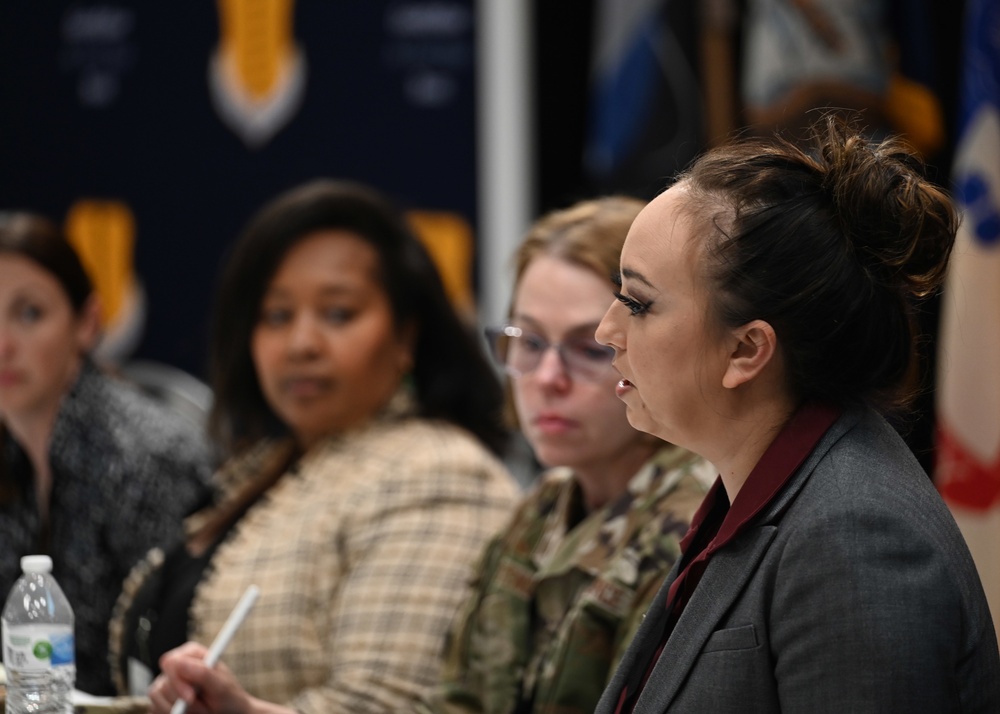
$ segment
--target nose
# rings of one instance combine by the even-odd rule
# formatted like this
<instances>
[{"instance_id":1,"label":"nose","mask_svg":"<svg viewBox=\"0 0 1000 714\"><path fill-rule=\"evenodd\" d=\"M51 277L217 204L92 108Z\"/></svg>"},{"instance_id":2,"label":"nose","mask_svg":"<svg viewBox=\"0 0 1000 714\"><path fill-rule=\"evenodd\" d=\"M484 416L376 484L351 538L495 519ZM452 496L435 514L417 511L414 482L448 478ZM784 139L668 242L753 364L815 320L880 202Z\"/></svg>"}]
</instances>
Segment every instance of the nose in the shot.
<instances>
[{"instance_id":1,"label":"nose","mask_svg":"<svg viewBox=\"0 0 1000 714\"><path fill-rule=\"evenodd\" d=\"M550 386L565 386L570 380L567 368L556 346L550 345L542 355L538 364L533 373L535 380L540 384Z\"/></svg>"},{"instance_id":2,"label":"nose","mask_svg":"<svg viewBox=\"0 0 1000 714\"><path fill-rule=\"evenodd\" d=\"M620 304L616 301L611 304L605 314L595 331L595 339L600 343L611 347L615 349L616 353L624 349L624 334L619 330L615 316L616 309Z\"/></svg>"},{"instance_id":3,"label":"nose","mask_svg":"<svg viewBox=\"0 0 1000 714\"><path fill-rule=\"evenodd\" d=\"M319 337L319 329L315 319L306 312L295 316L288 334L288 341L287 346L290 356L312 356L318 351Z\"/></svg>"}]
</instances>

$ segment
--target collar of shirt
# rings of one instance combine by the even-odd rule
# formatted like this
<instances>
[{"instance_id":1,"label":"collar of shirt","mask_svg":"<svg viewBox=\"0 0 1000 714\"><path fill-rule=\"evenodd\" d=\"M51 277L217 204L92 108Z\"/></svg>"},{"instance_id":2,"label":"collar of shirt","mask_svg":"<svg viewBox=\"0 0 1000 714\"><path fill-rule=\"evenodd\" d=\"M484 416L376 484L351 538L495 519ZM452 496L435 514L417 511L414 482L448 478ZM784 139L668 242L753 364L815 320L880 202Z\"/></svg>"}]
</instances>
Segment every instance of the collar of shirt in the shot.
<instances>
[{"instance_id":1,"label":"collar of shirt","mask_svg":"<svg viewBox=\"0 0 1000 714\"><path fill-rule=\"evenodd\" d=\"M683 580L695 562L704 561L742 532L775 496L802 464L824 434L840 415L841 410L825 404L809 403L798 409L784 426L752 470L727 513L724 506L728 498L719 476L697 512L681 544L687 563L680 575L672 584L667 606L670 609ZM700 530L719 521L708 516L717 508L726 513L717 532L703 548L689 551Z\"/></svg>"},{"instance_id":2,"label":"collar of shirt","mask_svg":"<svg viewBox=\"0 0 1000 714\"><path fill-rule=\"evenodd\" d=\"M666 620L659 646L645 668L634 672L620 693L615 714L632 712L638 697L645 685L685 604L692 595L711 556L741 533L770 502L802 464L825 433L841 414L842 409L810 402L798 409L784 426L752 470L731 507L719 476L696 513L691 526L681 543L683 553L680 572L670 587L665 607L670 614Z\"/></svg>"}]
</instances>

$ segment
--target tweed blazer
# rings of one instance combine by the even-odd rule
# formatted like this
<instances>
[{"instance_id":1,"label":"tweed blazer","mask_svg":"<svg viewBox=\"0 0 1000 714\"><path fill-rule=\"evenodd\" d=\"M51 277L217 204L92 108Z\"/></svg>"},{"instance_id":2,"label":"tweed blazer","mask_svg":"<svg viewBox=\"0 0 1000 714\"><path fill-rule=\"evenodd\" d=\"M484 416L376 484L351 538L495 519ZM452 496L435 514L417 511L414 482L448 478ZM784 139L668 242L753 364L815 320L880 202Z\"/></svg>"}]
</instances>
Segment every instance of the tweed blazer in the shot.
<instances>
[{"instance_id":1,"label":"tweed blazer","mask_svg":"<svg viewBox=\"0 0 1000 714\"><path fill-rule=\"evenodd\" d=\"M468 432L444 422L414 417L381 419L349 433L331 437L313 447L243 515L217 549L195 590L189 613L188 639L209 645L250 583L261 587L259 599L222 658L250 694L306 714L382 714L411 710L438 680L445 633L469 587L474 565L487 541L510 517L518 495L517 485L500 462ZM260 471L259 465L289 445L281 441L263 443L219 473L225 499ZM122 647L121 621L129 607L129 592L137 589L143 574L137 570L138 582L127 582L111 631L115 651ZM187 521L190 528L204 515L197 513Z\"/></svg>"},{"instance_id":2,"label":"tweed blazer","mask_svg":"<svg viewBox=\"0 0 1000 714\"><path fill-rule=\"evenodd\" d=\"M101 696L114 692L108 666L108 622L123 579L151 547L168 547L182 539L182 519L208 496L211 470L210 451L197 426L120 380L104 375L88 358L76 382L62 400L48 449L53 481L47 529L44 525L35 495L33 470L27 455L9 432L0 434L0 448L10 480L17 485L17 497L0 502L0 592L4 598L21 573L20 556L45 552L53 558L53 573L75 611L76 688Z\"/></svg>"},{"instance_id":3,"label":"tweed blazer","mask_svg":"<svg viewBox=\"0 0 1000 714\"><path fill-rule=\"evenodd\" d=\"M820 713L1000 712L1000 652L982 587L963 537L930 481L892 427L870 410L846 412L826 433L806 461L748 527L714 555L671 634L633 710L638 714L669 712ZM612 714L624 685L637 686L662 636L667 591L680 570L674 565L595 711L599 714Z\"/></svg>"}]
</instances>

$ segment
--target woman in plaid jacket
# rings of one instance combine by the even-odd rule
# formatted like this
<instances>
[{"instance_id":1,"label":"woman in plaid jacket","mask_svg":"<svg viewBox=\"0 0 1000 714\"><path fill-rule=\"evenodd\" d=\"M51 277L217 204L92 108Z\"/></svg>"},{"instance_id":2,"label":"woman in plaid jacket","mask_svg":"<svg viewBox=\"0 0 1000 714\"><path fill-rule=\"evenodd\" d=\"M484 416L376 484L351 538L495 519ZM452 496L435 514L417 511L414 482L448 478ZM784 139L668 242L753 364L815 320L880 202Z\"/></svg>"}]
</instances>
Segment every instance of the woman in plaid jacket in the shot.
<instances>
[{"instance_id":1,"label":"woman in plaid jacket","mask_svg":"<svg viewBox=\"0 0 1000 714\"><path fill-rule=\"evenodd\" d=\"M192 712L394 712L408 709L438 678L438 653L481 548L510 514L517 488L495 455L502 445L502 391L477 344L449 303L429 257L392 208L368 188L348 183L317 180L281 196L256 215L236 247L222 281L212 340L216 405L210 421L216 436L234 455L218 475L223 497L189 519L187 545L130 583L121 604L118 666L135 671L138 661L162 672L148 689L153 711L166 713L178 697L192 702ZM206 649L242 593L252 582L262 589L259 601L215 670L202 664Z\"/></svg>"}]
</instances>

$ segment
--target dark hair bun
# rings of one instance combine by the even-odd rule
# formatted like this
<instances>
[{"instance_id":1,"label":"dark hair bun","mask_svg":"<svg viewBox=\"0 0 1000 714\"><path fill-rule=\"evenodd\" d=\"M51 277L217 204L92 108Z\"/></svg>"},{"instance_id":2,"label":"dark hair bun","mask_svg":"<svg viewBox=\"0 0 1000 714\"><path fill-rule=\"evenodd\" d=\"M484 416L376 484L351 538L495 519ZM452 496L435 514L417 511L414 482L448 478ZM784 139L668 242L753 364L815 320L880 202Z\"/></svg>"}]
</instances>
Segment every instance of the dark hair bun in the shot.
<instances>
[{"instance_id":1,"label":"dark hair bun","mask_svg":"<svg viewBox=\"0 0 1000 714\"><path fill-rule=\"evenodd\" d=\"M694 210L707 210L716 230L707 236L713 307L723 325L740 325L757 318L772 324L781 344L789 384L796 397L844 404L863 402L886 409L904 405L914 394L917 328L913 301L933 293L942 283L957 227L956 213L948 196L925 177L920 160L901 140L868 138L841 117L828 116L815 127L811 149L782 139L740 141L711 150L691 167L684 178L691 186Z\"/></svg>"},{"instance_id":2,"label":"dark hair bun","mask_svg":"<svg viewBox=\"0 0 1000 714\"><path fill-rule=\"evenodd\" d=\"M916 297L924 297L935 291L942 283L957 226L957 216L949 197L926 178L923 164L900 139L891 139L878 143L852 131L844 121L830 116L817 128L816 137L825 174L822 185L831 197L844 234L862 265L874 276L891 286L902 287Z\"/></svg>"}]
</instances>

